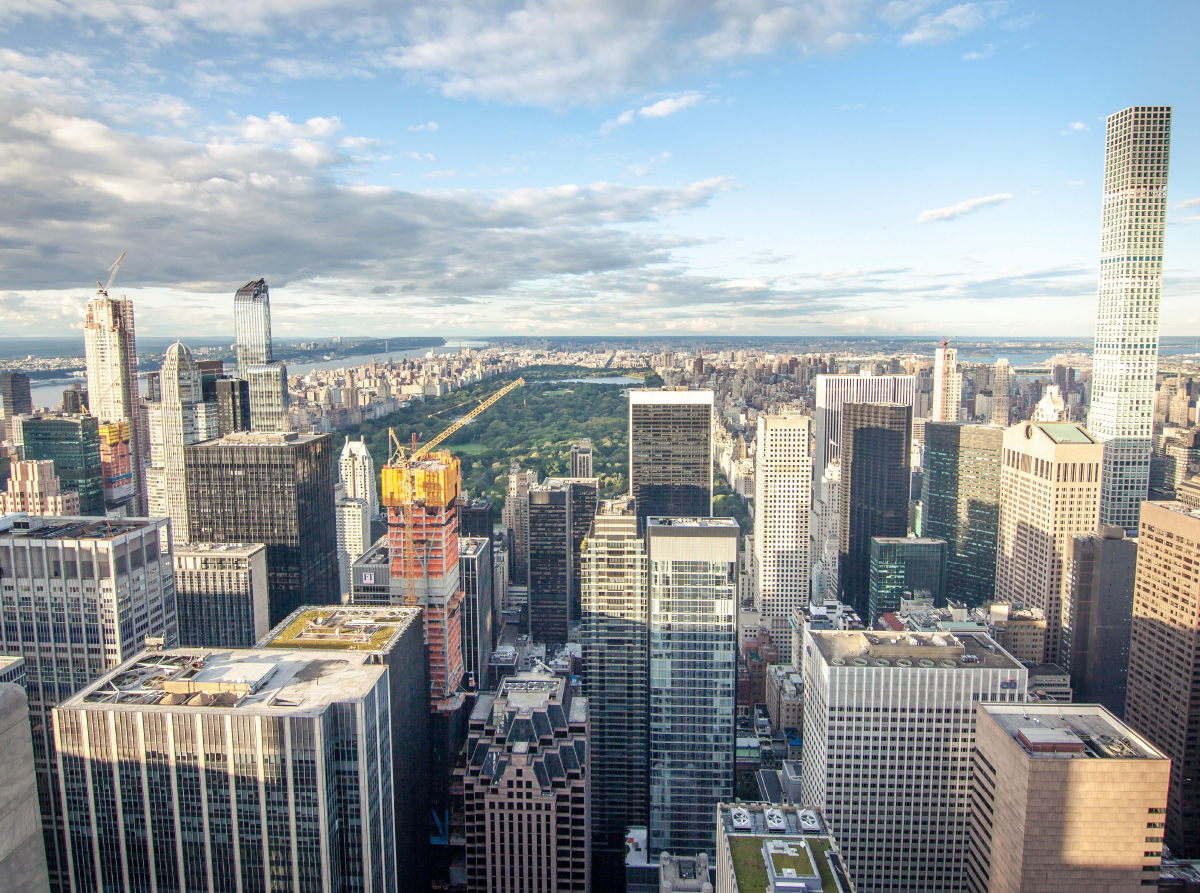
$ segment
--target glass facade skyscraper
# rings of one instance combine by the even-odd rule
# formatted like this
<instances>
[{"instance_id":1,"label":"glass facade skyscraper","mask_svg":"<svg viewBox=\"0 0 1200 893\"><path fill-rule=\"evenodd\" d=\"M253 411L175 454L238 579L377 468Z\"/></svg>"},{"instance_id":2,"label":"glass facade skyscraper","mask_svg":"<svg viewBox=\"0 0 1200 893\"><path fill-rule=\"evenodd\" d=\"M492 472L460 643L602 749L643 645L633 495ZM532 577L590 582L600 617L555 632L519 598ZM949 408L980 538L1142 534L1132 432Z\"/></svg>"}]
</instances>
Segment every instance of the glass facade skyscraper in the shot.
<instances>
[{"instance_id":1,"label":"glass facade skyscraper","mask_svg":"<svg viewBox=\"0 0 1200 893\"><path fill-rule=\"evenodd\" d=\"M25 460L52 460L62 489L79 495L79 511L81 515L103 517L105 513L104 479L99 430L96 417L91 415L48 414L41 416L22 416L14 426L14 436Z\"/></svg>"},{"instance_id":2,"label":"glass facade skyscraper","mask_svg":"<svg viewBox=\"0 0 1200 893\"><path fill-rule=\"evenodd\" d=\"M882 613L899 611L901 601L909 592L914 597L927 593L938 607L946 604L946 542L942 539L923 537L875 537L871 539L870 564L870 588L868 625L873 625Z\"/></svg>"},{"instance_id":3,"label":"glass facade skyscraper","mask_svg":"<svg viewBox=\"0 0 1200 893\"><path fill-rule=\"evenodd\" d=\"M713 392L709 390L690 390L684 386L658 389L629 389L629 467L630 495L634 497L640 519L654 516L709 517L712 512L713 480Z\"/></svg>"},{"instance_id":4,"label":"glass facade skyscraper","mask_svg":"<svg viewBox=\"0 0 1200 893\"><path fill-rule=\"evenodd\" d=\"M244 380L248 377L249 366L269 364L273 360L269 296L268 286L264 278L249 282L236 292L234 304L234 315L237 369L238 376Z\"/></svg>"},{"instance_id":5,"label":"glass facade skyscraper","mask_svg":"<svg viewBox=\"0 0 1200 893\"><path fill-rule=\"evenodd\" d=\"M718 804L733 799L735 762L734 735L738 634L737 590L740 528L734 518L649 518L646 522L649 616L649 847L652 858L662 852L715 854L716 833L714 815Z\"/></svg>"}]
</instances>

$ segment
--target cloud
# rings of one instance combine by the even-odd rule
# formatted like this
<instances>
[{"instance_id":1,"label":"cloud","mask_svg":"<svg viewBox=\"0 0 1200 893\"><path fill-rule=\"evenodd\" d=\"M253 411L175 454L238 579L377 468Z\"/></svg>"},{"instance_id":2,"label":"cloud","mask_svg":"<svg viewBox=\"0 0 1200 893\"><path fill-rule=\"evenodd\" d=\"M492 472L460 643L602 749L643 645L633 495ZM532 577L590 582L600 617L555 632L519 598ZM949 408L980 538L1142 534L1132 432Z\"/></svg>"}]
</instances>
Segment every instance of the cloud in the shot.
<instances>
[{"instance_id":1,"label":"cloud","mask_svg":"<svg viewBox=\"0 0 1200 893\"><path fill-rule=\"evenodd\" d=\"M672 157L670 152L664 152L650 158L646 162L638 163L628 166L629 171L639 177L644 176L651 170L654 165L662 161L668 160Z\"/></svg>"},{"instance_id":2,"label":"cloud","mask_svg":"<svg viewBox=\"0 0 1200 893\"><path fill-rule=\"evenodd\" d=\"M995 46L992 44L986 44L980 51L971 51L966 53L961 57L965 61L975 61L992 56L995 52Z\"/></svg>"},{"instance_id":3,"label":"cloud","mask_svg":"<svg viewBox=\"0 0 1200 893\"><path fill-rule=\"evenodd\" d=\"M1079 122L1074 122L1070 124L1070 129L1073 131L1081 131L1090 130L1085 123Z\"/></svg>"},{"instance_id":4,"label":"cloud","mask_svg":"<svg viewBox=\"0 0 1200 893\"><path fill-rule=\"evenodd\" d=\"M448 178L456 176L459 171L451 169L449 170L437 170L420 175L426 178Z\"/></svg>"},{"instance_id":5,"label":"cloud","mask_svg":"<svg viewBox=\"0 0 1200 893\"><path fill-rule=\"evenodd\" d=\"M937 221L957 219L980 209L992 206L1011 199L1015 196L1010 193L1003 193L964 201L949 207L924 211L918 217L916 222L924 224Z\"/></svg>"},{"instance_id":6,"label":"cloud","mask_svg":"<svg viewBox=\"0 0 1200 893\"><path fill-rule=\"evenodd\" d=\"M1084 182L1077 180L1068 180L1066 185L1073 186L1082 186Z\"/></svg>"},{"instance_id":7,"label":"cloud","mask_svg":"<svg viewBox=\"0 0 1200 893\"><path fill-rule=\"evenodd\" d=\"M431 121L426 123L417 125L411 125L407 127L407 130L411 132L417 132L424 131L437 132L439 129L439 125L435 122Z\"/></svg>"},{"instance_id":8,"label":"cloud","mask_svg":"<svg viewBox=\"0 0 1200 893\"><path fill-rule=\"evenodd\" d=\"M625 126L633 122L635 114L635 110L628 110L623 112L615 118L604 122L600 129L600 134L607 134L618 127Z\"/></svg>"},{"instance_id":9,"label":"cloud","mask_svg":"<svg viewBox=\"0 0 1200 893\"><path fill-rule=\"evenodd\" d=\"M1196 206L1200 206L1200 197L1178 203L1175 207L1177 209L1182 209Z\"/></svg>"},{"instance_id":10,"label":"cloud","mask_svg":"<svg viewBox=\"0 0 1200 893\"><path fill-rule=\"evenodd\" d=\"M899 41L900 45L930 45L944 42L959 37L968 32L980 28L1001 4L995 3L977 3L969 2L953 6L936 15L930 14L922 15L913 29L901 37Z\"/></svg>"},{"instance_id":11,"label":"cloud","mask_svg":"<svg viewBox=\"0 0 1200 893\"><path fill-rule=\"evenodd\" d=\"M683 110L699 104L704 98L704 94L696 90L683 93L668 97L636 110L626 110L615 118L604 122L600 129L601 134L606 134L619 127L631 124L634 120L635 116L643 118L665 118Z\"/></svg>"}]
</instances>

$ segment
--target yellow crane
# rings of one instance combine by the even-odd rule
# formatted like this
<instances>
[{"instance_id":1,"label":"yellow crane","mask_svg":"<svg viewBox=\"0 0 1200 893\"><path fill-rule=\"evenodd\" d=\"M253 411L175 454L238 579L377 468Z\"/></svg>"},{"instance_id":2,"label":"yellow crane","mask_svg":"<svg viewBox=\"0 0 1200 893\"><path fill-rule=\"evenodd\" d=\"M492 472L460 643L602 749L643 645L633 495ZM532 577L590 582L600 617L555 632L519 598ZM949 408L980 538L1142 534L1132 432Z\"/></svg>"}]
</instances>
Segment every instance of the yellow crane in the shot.
<instances>
[{"instance_id":1,"label":"yellow crane","mask_svg":"<svg viewBox=\"0 0 1200 893\"><path fill-rule=\"evenodd\" d=\"M419 461L430 454L432 450L505 396L526 383L522 377L497 391L425 444L417 447L415 441L408 453L398 439L393 428L389 428L390 452L388 464L382 471L383 504L400 510L407 561L417 560L414 532L414 507L424 508L429 501L442 505L445 501L445 476L442 472L423 476L422 485L418 487L414 468ZM414 573L406 574L408 587L407 604L414 607L417 603Z\"/></svg>"}]
</instances>

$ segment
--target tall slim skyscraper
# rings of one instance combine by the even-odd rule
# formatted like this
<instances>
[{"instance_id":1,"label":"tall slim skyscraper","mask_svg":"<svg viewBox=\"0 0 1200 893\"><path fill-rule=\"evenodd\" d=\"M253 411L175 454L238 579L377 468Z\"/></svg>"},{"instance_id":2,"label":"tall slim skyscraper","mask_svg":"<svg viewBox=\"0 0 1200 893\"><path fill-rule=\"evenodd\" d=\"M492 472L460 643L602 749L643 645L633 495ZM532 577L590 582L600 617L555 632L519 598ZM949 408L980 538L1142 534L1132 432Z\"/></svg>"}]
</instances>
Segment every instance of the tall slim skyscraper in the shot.
<instances>
[{"instance_id":1,"label":"tall slim skyscraper","mask_svg":"<svg viewBox=\"0 0 1200 893\"><path fill-rule=\"evenodd\" d=\"M476 690L487 688L488 668L496 635L497 621L492 580L493 566L490 540L480 537L460 536L458 541L460 585L463 593L462 604L462 646L464 669L470 676Z\"/></svg>"},{"instance_id":2,"label":"tall slim skyscraper","mask_svg":"<svg viewBox=\"0 0 1200 893\"><path fill-rule=\"evenodd\" d=\"M657 389L629 389L630 495L634 497L639 517L666 516L709 517L712 512L713 482L713 392L707 389L690 390L684 386Z\"/></svg>"},{"instance_id":3,"label":"tall slim skyscraper","mask_svg":"<svg viewBox=\"0 0 1200 893\"><path fill-rule=\"evenodd\" d=\"M969 785L976 705L980 702L1016 702L1025 700L1028 673L1024 666L983 634L848 632L805 629L804 702L801 801L823 810L856 888L863 893L890 893L901 890L955 893L963 889L966 875L967 826L970 822Z\"/></svg>"},{"instance_id":4,"label":"tall slim skyscraper","mask_svg":"<svg viewBox=\"0 0 1200 893\"><path fill-rule=\"evenodd\" d=\"M713 819L717 804L732 800L735 768L734 725L738 636L737 579L739 526L733 518L649 518L646 523L649 588L649 765L650 771L649 844L651 854L706 852L715 857L716 830Z\"/></svg>"},{"instance_id":5,"label":"tall slim skyscraper","mask_svg":"<svg viewBox=\"0 0 1200 893\"><path fill-rule=\"evenodd\" d=\"M147 403L148 425L150 434L149 463L146 473L148 510L153 517L171 517L176 541L186 543L189 535L184 458L184 447L204 439L207 432L197 429L197 405L202 397L200 376L190 351L185 345L177 342L168 348L159 376L161 400Z\"/></svg>"},{"instance_id":6,"label":"tall slim skyscraper","mask_svg":"<svg viewBox=\"0 0 1200 893\"><path fill-rule=\"evenodd\" d=\"M817 500L810 520L811 540L812 581L811 600L818 603L828 600L837 600L839 588L838 556L839 552L841 497L841 465L840 459L829 464L813 489Z\"/></svg>"},{"instance_id":7,"label":"tall slim skyscraper","mask_svg":"<svg viewBox=\"0 0 1200 893\"><path fill-rule=\"evenodd\" d=\"M1104 448L1081 426L1074 423L1024 423L1005 430L995 588L995 600L1043 611L1048 626L1042 663L1058 663L1064 624L1063 603L1064 569L1073 537L1095 532L1099 508L1101 465Z\"/></svg>"},{"instance_id":8,"label":"tall slim skyscraper","mask_svg":"<svg viewBox=\"0 0 1200 893\"><path fill-rule=\"evenodd\" d=\"M944 337L941 344L935 351L935 364L933 378L932 410L931 421L940 422L959 420L961 403L962 376L957 367L957 349L949 347Z\"/></svg>"},{"instance_id":9,"label":"tall slim skyscraper","mask_svg":"<svg viewBox=\"0 0 1200 893\"><path fill-rule=\"evenodd\" d=\"M301 605L338 603L334 460L330 435L239 433L185 447L189 542L262 543L266 546L271 622L276 622Z\"/></svg>"},{"instance_id":10,"label":"tall slim skyscraper","mask_svg":"<svg viewBox=\"0 0 1200 893\"><path fill-rule=\"evenodd\" d=\"M518 462L514 460L511 464L508 476L506 497L502 511L502 521L512 533L513 543L513 582L520 585L528 585L529 535L529 489L537 484L537 471L522 471Z\"/></svg>"},{"instance_id":11,"label":"tall slim skyscraper","mask_svg":"<svg viewBox=\"0 0 1200 893\"><path fill-rule=\"evenodd\" d=\"M590 438L583 438L576 444L572 445L570 452L570 461L571 477L578 478L588 478L593 477L593 448Z\"/></svg>"},{"instance_id":12,"label":"tall slim skyscraper","mask_svg":"<svg viewBox=\"0 0 1200 893\"><path fill-rule=\"evenodd\" d=\"M344 599L351 591L351 568L354 562L372 546L371 531L371 522L372 518L366 499L345 498L343 486L339 484L336 489L335 509L340 591Z\"/></svg>"},{"instance_id":13,"label":"tall slim skyscraper","mask_svg":"<svg viewBox=\"0 0 1200 893\"><path fill-rule=\"evenodd\" d=\"M277 433L291 430L288 412L287 369L281 361L247 366L250 424L252 432Z\"/></svg>"},{"instance_id":14,"label":"tall slim skyscraper","mask_svg":"<svg viewBox=\"0 0 1200 893\"><path fill-rule=\"evenodd\" d=\"M581 555L582 603L581 639L585 664L584 687L591 710L593 859L599 868L606 852L622 853L626 828L646 825L649 794L647 773L648 619L646 554L645 541L639 536L636 512L631 496L602 502Z\"/></svg>"},{"instance_id":15,"label":"tall slim skyscraper","mask_svg":"<svg viewBox=\"0 0 1200 893\"><path fill-rule=\"evenodd\" d=\"M339 481L344 489L346 498L366 500L371 517L376 516L379 512L379 502L374 461L361 437L357 442L347 438L339 458Z\"/></svg>"},{"instance_id":16,"label":"tall slim skyscraper","mask_svg":"<svg viewBox=\"0 0 1200 893\"><path fill-rule=\"evenodd\" d=\"M1200 733L1200 652L1196 648L1200 624L1200 511L1176 502L1146 502L1141 510L1124 721L1172 759L1165 827L1165 841L1177 858L1200 859L1200 779L1194 771Z\"/></svg>"},{"instance_id":17,"label":"tall slim skyscraper","mask_svg":"<svg viewBox=\"0 0 1200 893\"><path fill-rule=\"evenodd\" d=\"M33 411L31 396L30 381L27 374L17 371L6 371L0 375L0 412L7 420L18 414L27 414Z\"/></svg>"},{"instance_id":18,"label":"tall slim skyscraper","mask_svg":"<svg viewBox=\"0 0 1200 893\"><path fill-rule=\"evenodd\" d=\"M1001 358L995 362L993 369L993 397L991 421L994 426L1008 427L1010 419L1010 401L1011 397L1010 368L1007 359Z\"/></svg>"},{"instance_id":19,"label":"tall slim skyscraper","mask_svg":"<svg viewBox=\"0 0 1200 893\"><path fill-rule=\"evenodd\" d=\"M924 431L925 438L921 530L922 535L944 539L947 544L947 593L971 606L983 605L994 596L1004 428L992 425L973 425L927 422Z\"/></svg>"},{"instance_id":20,"label":"tall slim skyscraper","mask_svg":"<svg viewBox=\"0 0 1200 893\"><path fill-rule=\"evenodd\" d=\"M756 441L754 523L752 566L756 607L760 614L762 624L779 650L779 663L792 664L790 619L793 608L803 608L808 604L811 586L810 526L812 482L812 461L810 449L811 419L795 413L780 415L759 415Z\"/></svg>"},{"instance_id":21,"label":"tall slim skyscraper","mask_svg":"<svg viewBox=\"0 0 1200 893\"><path fill-rule=\"evenodd\" d=\"M40 808L52 891L70 890L63 829L63 809L56 759L52 707L143 649L146 636L160 637L172 647L177 641L177 617L168 519L27 518L11 516L0 520L0 598L11 621L0 625L0 652L24 657Z\"/></svg>"},{"instance_id":22,"label":"tall slim skyscraper","mask_svg":"<svg viewBox=\"0 0 1200 893\"><path fill-rule=\"evenodd\" d=\"M130 443L135 489L135 504L139 514L146 510L146 493L144 466L147 458L144 440L145 428L140 418L134 315L133 303L125 298L115 299L101 293L88 303L84 329L89 408L92 415L102 422L128 422L130 426Z\"/></svg>"},{"instance_id":23,"label":"tall slim skyscraper","mask_svg":"<svg viewBox=\"0 0 1200 893\"><path fill-rule=\"evenodd\" d=\"M892 403L913 406L916 392L916 377L912 375L817 375L815 389L814 435L815 445L813 473L818 480L829 464L843 454L842 409L846 403Z\"/></svg>"},{"instance_id":24,"label":"tall slim skyscraper","mask_svg":"<svg viewBox=\"0 0 1200 893\"><path fill-rule=\"evenodd\" d=\"M1099 522L1132 532L1138 528L1139 504L1148 496L1157 363L1170 140L1172 118L1170 106L1135 106L1109 116L1107 123L1101 254L1091 400L1087 427L1105 447Z\"/></svg>"},{"instance_id":25,"label":"tall slim skyscraper","mask_svg":"<svg viewBox=\"0 0 1200 893\"><path fill-rule=\"evenodd\" d=\"M864 617L869 610L871 537L901 537L906 536L910 483L911 404L847 403L842 407L841 482L841 507L838 568L841 599Z\"/></svg>"},{"instance_id":26,"label":"tall slim skyscraper","mask_svg":"<svg viewBox=\"0 0 1200 893\"><path fill-rule=\"evenodd\" d=\"M239 378L247 379L250 366L269 364L273 360L269 292L265 279L259 279L247 283L236 292L234 306L237 371Z\"/></svg>"},{"instance_id":27,"label":"tall slim skyscraper","mask_svg":"<svg viewBox=\"0 0 1200 893\"><path fill-rule=\"evenodd\" d=\"M560 479L549 479L529 490L529 618L531 638L537 642L563 644L568 641L571 595L573 588L571 538L571 501L570 486Z\"/></svg>"}]
</instances>

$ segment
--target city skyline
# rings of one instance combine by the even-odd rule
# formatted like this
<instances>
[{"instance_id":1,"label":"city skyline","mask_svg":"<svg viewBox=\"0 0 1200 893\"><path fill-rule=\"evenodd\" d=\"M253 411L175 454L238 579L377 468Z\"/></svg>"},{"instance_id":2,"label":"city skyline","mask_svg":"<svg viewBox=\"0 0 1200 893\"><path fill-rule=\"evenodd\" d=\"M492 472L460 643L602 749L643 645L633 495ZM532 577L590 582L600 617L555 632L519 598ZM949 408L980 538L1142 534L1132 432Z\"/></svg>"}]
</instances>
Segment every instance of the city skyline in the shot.
<instances>
[{"instance_id":1,"label":"city skyline","mask_svg":"<svg viewBox=\"0 0 1200 893\"><path fill-rule=\"evenodd\" d=\"M77 325L92 283L122 250L130 251L114 288L139 305L139 331L161 335L226 319L219 295L258 275L275 283L278 336L325 332L330 323L366 330L377 314L400 313L409 332L452 335L694 332L1088 334L1094 317L1106 115L1137 102L1172 104L1178 123L1167 224L1162 315L1181 334L1200 332L1195 310L1200 186L1195 159L1195 104L1175 86L1197 80L1184 35L1194 32L1196 10L1181 3L1135 9L1021 3L810 3L797 0L748 9L665 3L658 16L595 7L510 3L482 10L420 6L407 18L352 12L334 29L324 2L287 21L255 3L233 12L165 9L140 20L126 4L6 13L0 20L0 154L10 162L0 187L23 226L7 228L0 316L13 332L44 335ZM71 217L73 202L92 207L92 216ZM550 28L576 40L543 41Z\"/></svg>"}]
</instances>

